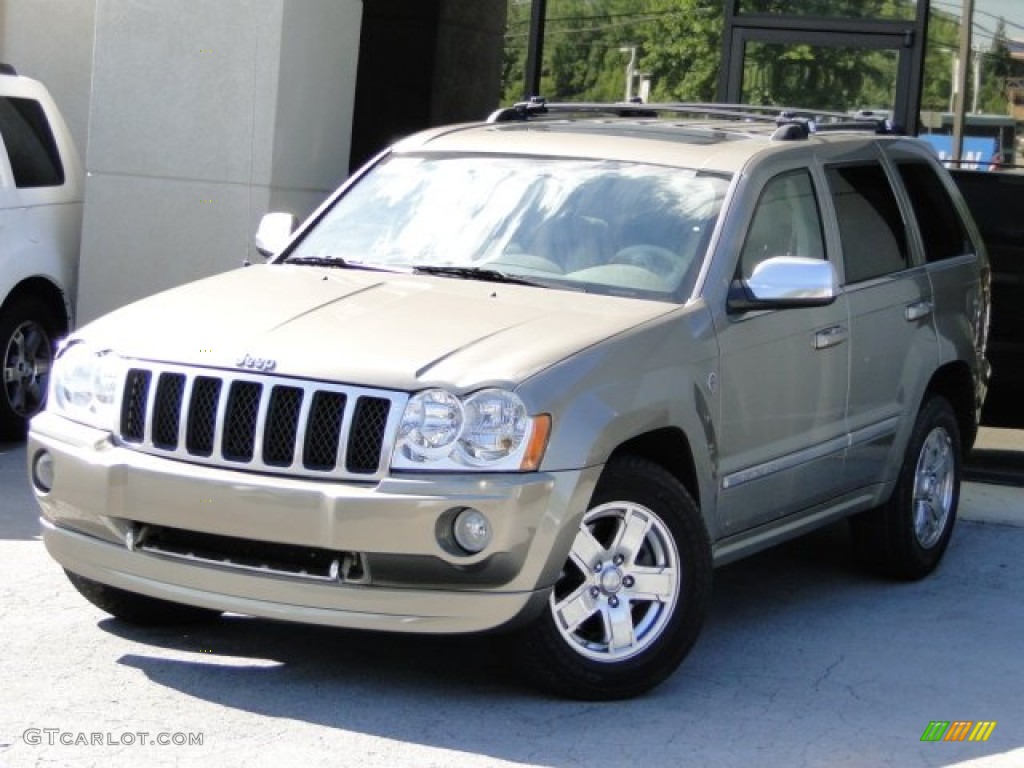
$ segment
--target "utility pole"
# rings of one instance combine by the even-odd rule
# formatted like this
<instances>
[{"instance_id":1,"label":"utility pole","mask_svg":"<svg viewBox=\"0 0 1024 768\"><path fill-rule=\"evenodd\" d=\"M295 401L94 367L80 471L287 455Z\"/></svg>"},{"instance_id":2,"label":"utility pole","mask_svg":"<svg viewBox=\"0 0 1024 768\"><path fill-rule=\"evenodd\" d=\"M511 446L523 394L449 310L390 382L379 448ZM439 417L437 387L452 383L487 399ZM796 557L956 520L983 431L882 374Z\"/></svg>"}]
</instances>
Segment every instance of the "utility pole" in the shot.
<instances>
[{"instance_id":1,"label":"utility pole","mask_svg":"<svg viewBox=\"0 0 1024 768\"><path fill-rule=\"evenodd\" d=\"M955 101L953 121L953 161L957 164L961 160L966 116L966 104L969 63L971 53L974 0L963 0L963 8L961 20L959 43L959 54L960 64L957 71L957 87Z\"/></svg>"},{"instance_id":2,"label":"utility pole","mask_svg":"<svg viewBox=\"0 0 1024 768\"><path fill-rule=\"evenodd\" d=\"M980 47L975 47L974 51L973 72L972 113L976 114L979 113L979 99L981 87L981 75L982 53Z\"/></svg>"},{"instance_id":3,"label":"utility pole","mask_svg":"<svg viewBox=\"0 0 1024 768\"><path fill-rule=\"evenodd\" d=\"M619 47L619 52L631 54L626 67L625 77L626 81L625 86L625 96L624 101L628 103L633 101L634 87L634 82L636 77L637 59L637 46L633 45Z\"/></svg>"}]
</instances>

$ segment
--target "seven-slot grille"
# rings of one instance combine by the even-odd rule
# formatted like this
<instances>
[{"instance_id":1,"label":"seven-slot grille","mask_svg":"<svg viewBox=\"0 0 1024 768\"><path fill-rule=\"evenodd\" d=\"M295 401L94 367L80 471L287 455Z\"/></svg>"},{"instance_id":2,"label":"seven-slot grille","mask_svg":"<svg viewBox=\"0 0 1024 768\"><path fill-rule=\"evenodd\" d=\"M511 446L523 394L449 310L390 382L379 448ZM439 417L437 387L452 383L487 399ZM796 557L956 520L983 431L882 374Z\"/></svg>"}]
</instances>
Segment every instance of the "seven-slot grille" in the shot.
<instances>
[{"instance_id":1,"label":"seven-slot grille","mask_svg":"<svg viewBox=\"0 0 1024 768\"><path fill-rule=\"evenodd\" d=\"M120 411L119 436L125 445L144 452L225 467L317 477L331 477L370 480L384 475L396 426L406 399L405 394L275 377L191 369L182 367L148 365L130 368L125 376Z\"/></svg>"}]
</instances>

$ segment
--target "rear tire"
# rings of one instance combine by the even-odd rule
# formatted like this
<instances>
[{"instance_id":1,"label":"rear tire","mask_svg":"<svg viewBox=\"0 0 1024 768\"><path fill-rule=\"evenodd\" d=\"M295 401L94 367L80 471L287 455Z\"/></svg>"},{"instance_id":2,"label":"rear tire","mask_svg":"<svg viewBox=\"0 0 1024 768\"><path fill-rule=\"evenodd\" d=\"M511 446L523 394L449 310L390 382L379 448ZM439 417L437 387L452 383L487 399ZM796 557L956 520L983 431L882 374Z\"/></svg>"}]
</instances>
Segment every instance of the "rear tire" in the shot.
<instances>
[{"instance_id":1,"label":"rear tire","mask_svg":"<svg viewBox=\"0 0 1024 768\"><path fill-rule=\"evenodd\" d=\"M658 685L678 667L697 639L710 601L712 575L710 542L700 512L680 481L656 464L633 456L608 463L581 523L562 573L541 615L517 635L524 673L537 687L557 695L586 700L609 700L636 696Z\"/></svg>"},{"instance_id":2,"label":"rear tire","mask_svg":"<svg viewBox=\"0 0 1024 768\"><path fill-rule=\"evenodd\" d=\"M920 579L932 572L943 557L953 531L960 494L962 460L959 425L952 407L943 396L931 396L922 405L911 435L895 489L886 504L851 518L851 530L856 556L868 570L885 576L907 580Z\"/></svg>"},{"instance_id":3,"label":"rear tire","mask_svg":"<svg viewBox=\"0 0 1024 768\"><path fill-rule=\"evenodd\" d=\"M167 601L131 592L97 582L69 571L65 571L68 578L79 593L98 608L127 623L140 626L159 626L202 623L212 621L219 617L222 612Z\"/></svg>"}]
</instances>

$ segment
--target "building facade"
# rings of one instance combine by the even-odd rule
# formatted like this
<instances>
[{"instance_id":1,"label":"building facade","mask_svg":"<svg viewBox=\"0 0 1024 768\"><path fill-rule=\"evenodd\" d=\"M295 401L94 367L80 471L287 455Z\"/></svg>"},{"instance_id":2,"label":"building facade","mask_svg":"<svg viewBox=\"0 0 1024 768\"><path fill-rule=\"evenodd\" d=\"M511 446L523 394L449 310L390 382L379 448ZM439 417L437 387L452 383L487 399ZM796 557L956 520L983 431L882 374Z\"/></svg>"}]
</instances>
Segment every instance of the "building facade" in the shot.
<instances>
[{"instance_id":1,"label":"building facade","mask_svg":"<svg viewBox=\"0 0 1024 768\"><path fill-rule=\"evenodd\" d=\"M87 171L77 316L81 323L150 293L236 266L256 257L251 238L261 215L275 209L306 215L360 163L397 136L435 124L480 116L498 104L506 0L183 0L0 0L0 57L26 75L44 81L65 112Z\"/></svg>"}]
</instances>

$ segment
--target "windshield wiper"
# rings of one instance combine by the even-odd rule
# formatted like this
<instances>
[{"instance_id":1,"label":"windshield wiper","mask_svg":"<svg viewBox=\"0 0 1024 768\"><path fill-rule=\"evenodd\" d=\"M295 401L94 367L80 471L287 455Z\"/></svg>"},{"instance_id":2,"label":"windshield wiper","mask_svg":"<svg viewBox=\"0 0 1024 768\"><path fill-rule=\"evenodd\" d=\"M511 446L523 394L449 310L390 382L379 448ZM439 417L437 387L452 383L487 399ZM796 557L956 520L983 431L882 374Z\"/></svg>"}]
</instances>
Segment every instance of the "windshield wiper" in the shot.
<instances>
[{"instance_id":1,"label":"windshield wiper","mask_svg":"<svg viewBox=\"0 0 1024 768\"><path fill-rule=\"evenodd\" d=\"M310 256L308 257L290 257L285 259L282 263L324 267L333 268L339 268L391 273L404 271L393 268L369 264L362 262L348 261L339 257L334 258L330 257L318 257Z\"/></svg>"},{"instance_id":2,"label":"windshield wiper","mask_svg":"<svg viewBox=\"0 0 1024 768\"><path fill-rule=\"evenodd\" d=\"M349 265L345 260L340 258L320 257L288 257L281 263L340 268L344 268Z\"/></svg>"},{"instance_id":3,"label":"windshield wiper","mask_svg":"<svg viewBox=\"0 0 1024 768\"><path fill-rule=\"evenodd\" d=\"M476 267L470 267L443 265L425 265L413 267L413 272L417 274L424 274L453 277L473 280L547 288L551 286L540 281L528 279L493 269Z\"/></svg>"}]
</instances>

